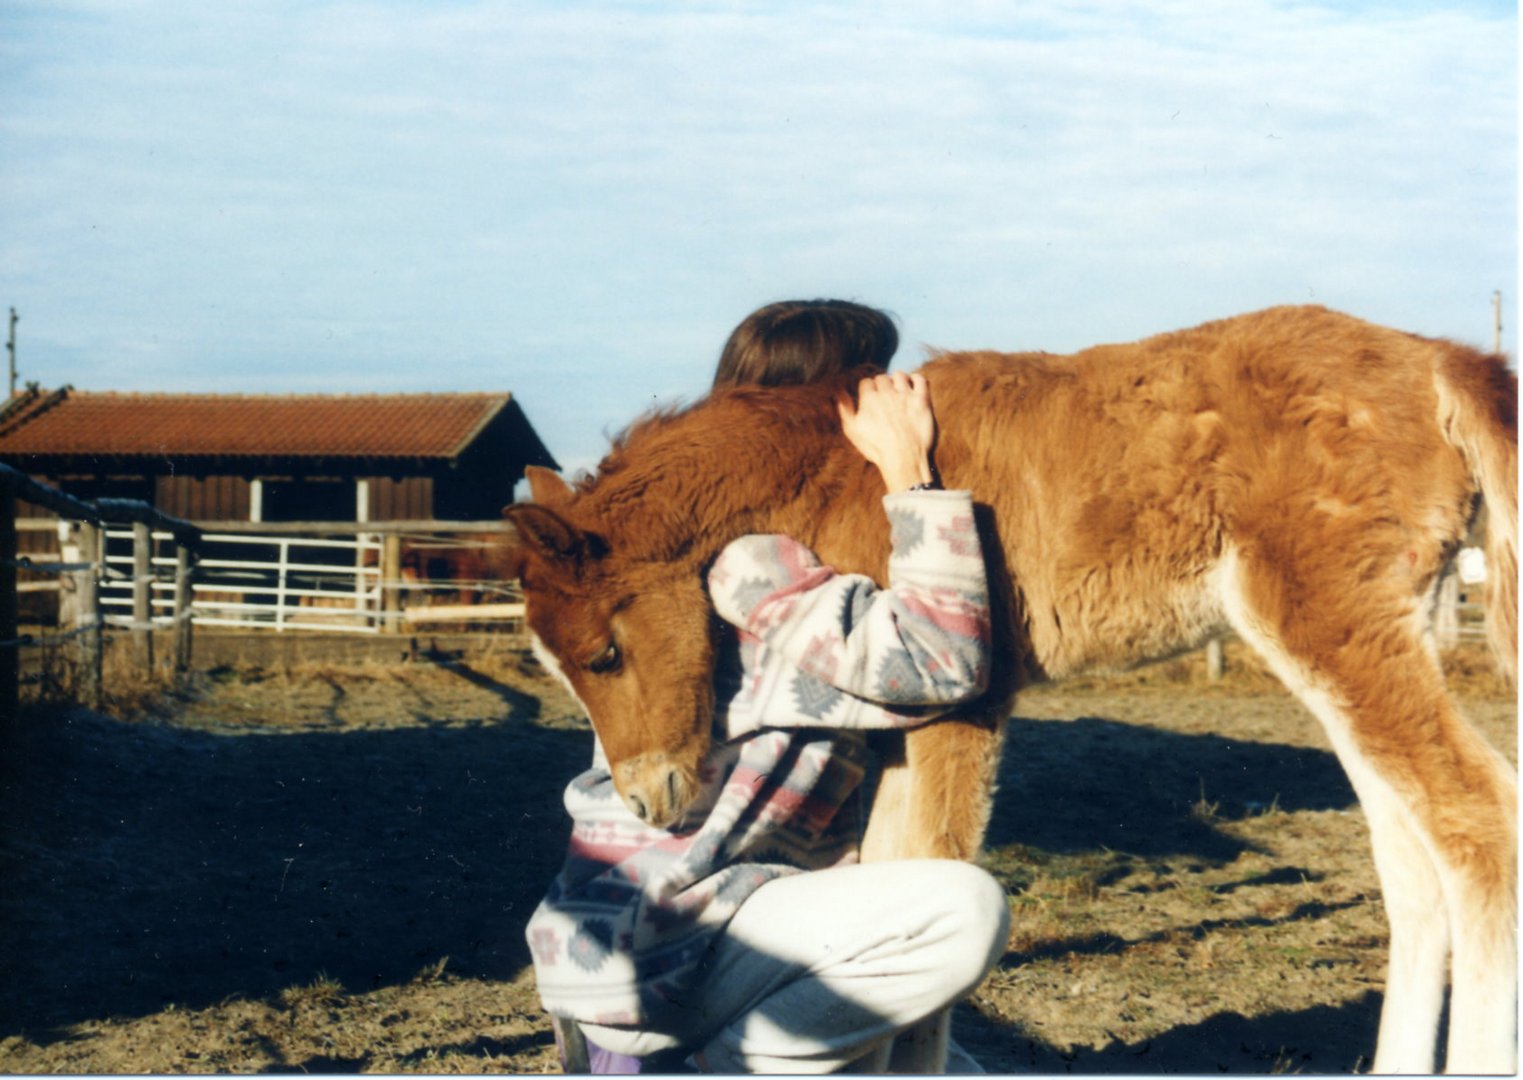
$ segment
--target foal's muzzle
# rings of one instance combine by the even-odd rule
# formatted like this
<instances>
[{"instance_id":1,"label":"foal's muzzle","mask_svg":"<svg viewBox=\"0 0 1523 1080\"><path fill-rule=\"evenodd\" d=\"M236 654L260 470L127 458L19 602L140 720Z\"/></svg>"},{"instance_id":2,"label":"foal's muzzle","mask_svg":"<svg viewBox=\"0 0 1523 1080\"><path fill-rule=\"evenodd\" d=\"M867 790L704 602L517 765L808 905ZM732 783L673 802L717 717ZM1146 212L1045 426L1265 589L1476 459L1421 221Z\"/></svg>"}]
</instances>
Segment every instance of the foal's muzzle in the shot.
<instances>
[{"instance_id":1,"label":"foal's muzzle","mask_svg":"<svg viewBox=\"0 0 1523 1080\"><path fill-rule=\"evenodd\" d=\"M665 827L675 822L698 794L698 780L692 769L672 761L663 751L639 755L613 768L615 783L627 808L642 821L654 827Z\"/></svg>"}]
</instances>

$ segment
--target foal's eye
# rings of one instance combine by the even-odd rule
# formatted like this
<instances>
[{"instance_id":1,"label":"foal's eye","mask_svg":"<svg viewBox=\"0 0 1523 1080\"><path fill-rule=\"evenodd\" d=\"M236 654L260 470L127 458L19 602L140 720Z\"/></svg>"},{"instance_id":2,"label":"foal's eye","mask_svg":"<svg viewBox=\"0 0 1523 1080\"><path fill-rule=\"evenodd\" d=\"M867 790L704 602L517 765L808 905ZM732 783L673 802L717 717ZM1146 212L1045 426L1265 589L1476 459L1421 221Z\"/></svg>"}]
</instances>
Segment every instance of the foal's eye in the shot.
<instances>
[{"instance_id":1,"label":"foal's eye","mask_svg":"<svg viewBox=\"0 0 1523 1080\"><path fill-rule=\"evenodd\" d=\"M588 665L589 670L596 674L607 674L617 669L621 661L621 655L617 643L610 642L606 649L591 660Z\"/></svg>"}]
</instances>

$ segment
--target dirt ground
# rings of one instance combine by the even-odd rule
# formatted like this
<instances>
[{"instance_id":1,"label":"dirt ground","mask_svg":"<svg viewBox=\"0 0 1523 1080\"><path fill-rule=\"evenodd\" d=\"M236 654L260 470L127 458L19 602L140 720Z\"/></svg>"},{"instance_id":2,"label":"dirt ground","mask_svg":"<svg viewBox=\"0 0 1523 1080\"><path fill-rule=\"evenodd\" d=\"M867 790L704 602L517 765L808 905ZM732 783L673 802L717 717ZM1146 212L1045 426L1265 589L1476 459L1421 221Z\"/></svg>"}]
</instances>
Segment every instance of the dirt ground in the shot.
<instances>
[{"instance_id":1,"label":"dirt ground","mask_svg":"<svg viewBox=\"0 0 1523 1080\"><path fill-rule=\"evenodd\" d=\"M198 674L178 693L119 695L103 715L59 704L25 709L10 739L0 797L0 1070L13 1073L356 1072L556 1072L553 1042L535 993L521 928L558 864L567 830L559 800L564 781L584 765L591 739L572 701L521 653L505 650L384 662L231 662ZM1368 1063L1381 998L1385 929L1362 816L1321 732L1305 711L1236 650L1226 680L1207 684L1197 656L1123 676L1026 692L1009 727L985 863L1009 889L1014 922L1006 958L954 1017L955 1036L992 1072L1350 1072ZM1466 713L1515 761L1517 701L1468 653L1454 659L1453 679Z\"/></svg>"}]
</instances>

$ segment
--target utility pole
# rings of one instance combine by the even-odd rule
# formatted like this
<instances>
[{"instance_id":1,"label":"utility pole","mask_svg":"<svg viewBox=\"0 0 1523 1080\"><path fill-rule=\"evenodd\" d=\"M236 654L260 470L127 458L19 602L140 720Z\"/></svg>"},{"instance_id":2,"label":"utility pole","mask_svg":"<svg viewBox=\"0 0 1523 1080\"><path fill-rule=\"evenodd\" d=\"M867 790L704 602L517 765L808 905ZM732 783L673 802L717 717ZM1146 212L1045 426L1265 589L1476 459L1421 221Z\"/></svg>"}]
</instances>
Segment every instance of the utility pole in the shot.
<instances>
[{"instance_id":1,"label":"utility pole","mask_svg":"<svg viewBox=\"0 0 1523 1080\"><path fill-rule=\"evenodd\" d=\"M1494 319L1493 334L1493 353L1501 353L1503 324L1502 313L1502 294L1500 290L1495 290L1493 294L1493 315Z\"/></svg>"},{"instance_id":2,"label":"utility pole","mask_svg":"<svg viewBox=\"0 0 1523 1080\"><path fill-rule=\"evenodd\" d=\"M9 314L9 334L7 344L9 377L7 401L14 396L17 377L16 358L16 325L19 320L19 316L15 308L11 306Z\"/></svg>"}]
</instances>

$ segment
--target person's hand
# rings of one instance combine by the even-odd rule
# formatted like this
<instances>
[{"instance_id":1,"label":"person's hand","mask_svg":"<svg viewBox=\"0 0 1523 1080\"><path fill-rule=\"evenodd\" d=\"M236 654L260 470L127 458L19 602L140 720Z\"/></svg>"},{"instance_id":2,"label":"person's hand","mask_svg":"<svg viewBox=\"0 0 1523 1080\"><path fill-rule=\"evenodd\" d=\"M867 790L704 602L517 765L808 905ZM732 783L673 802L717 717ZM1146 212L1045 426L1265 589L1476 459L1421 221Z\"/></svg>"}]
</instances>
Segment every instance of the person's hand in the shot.
<instances>
[{"instance_id":1,"label":"person's hand","mask_svg":"<svg viewBox=\"0 0 1523 1080\"><path fill-rule=\"evenodd\" d=\"M856 406L843 394L837 401L843 432L856 449L879 470L890 493L906 490L918 484L933 482L931 451L935 441L936 427L927 380L919 373L896 372L866 378L860 381Z\"/></svg>"}]
</instances>

